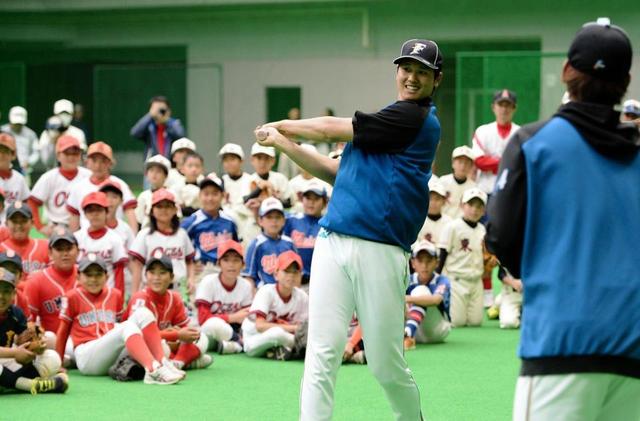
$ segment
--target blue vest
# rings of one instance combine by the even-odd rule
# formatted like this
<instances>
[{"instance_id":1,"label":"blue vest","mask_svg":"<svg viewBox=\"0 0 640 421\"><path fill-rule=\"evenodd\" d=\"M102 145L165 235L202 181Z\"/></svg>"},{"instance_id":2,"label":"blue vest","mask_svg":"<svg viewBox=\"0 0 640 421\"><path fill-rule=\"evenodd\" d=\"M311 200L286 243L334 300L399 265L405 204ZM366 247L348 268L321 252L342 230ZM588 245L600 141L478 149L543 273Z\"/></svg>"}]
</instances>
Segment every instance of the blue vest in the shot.
<instances>
[{"instance_id":1,"label":"blue vest","mask_svg":"<svg viewBox=\"0 0 640 421\"><path fill-rule=\"evenodd\" d=\"M527 214L521 273L524 285L523 319L519 355L524 358L601 355L640 358L640 153L630 162L615 161L596 152L567 120L556 116L522 145L527 177Z\"/></svg>"},{"instance_id":2,"label":"blue vest","mask_svg":"<svg viewBox=\"0 0 640 421\"><path fill-rule=\"evenodd\" d=\"M432 106L415 140L402 153L370 153L349 143L344 150L326 215L320 221L320 225L327 230L367 240L399 246L409 253L427 214L429 198L428 182L431 176L431 166L440 137L440 125L436 115L436 109Z\"/></svg>"}]
</instances>

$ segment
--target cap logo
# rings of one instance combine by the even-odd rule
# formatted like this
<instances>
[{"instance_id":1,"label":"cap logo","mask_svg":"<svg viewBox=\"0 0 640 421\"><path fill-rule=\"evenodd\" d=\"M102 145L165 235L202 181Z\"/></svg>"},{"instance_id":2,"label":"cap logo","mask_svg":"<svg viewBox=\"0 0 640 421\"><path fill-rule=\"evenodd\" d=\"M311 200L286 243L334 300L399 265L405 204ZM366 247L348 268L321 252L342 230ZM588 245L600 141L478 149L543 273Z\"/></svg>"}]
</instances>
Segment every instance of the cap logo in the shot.
<instances>
[{"instance_id":1,"label":"cap logo","mask_svg":"<svg viewBox=\"0 0 640 421\"><path fill-rule=\"evenodd\" d=\"M14 256L16 255L14 250L10 249L9 248L6 252L6 256L10 258L16 257Z\"/></svg>"},{"instance_id":2,"label":"cap logo","mask_svg":"<svg viewBox=\"0 0 640 421\"><path fill-rule=\"evenodd\" d=\"M97 258L96 254L92 253L91 253L87 255L87 259L91 262L95 262L97 259Z\"/></svg>"},{"instance_id":3,"label":"cap logo","mask_svg":"<svg viewBox=\"0 0 640 421\"><path fill-rule=\"evenodd\" d=\"M22 203L21 201L15 201L14 204L14 208L17 209L21 209L23 204Z\"/></svg>"},{"instance_id":4,"label":"cap logo","mask_svg":"<svg viewBox=\"0 0 640 421\"><path fill-rule=\"evenodd\" d=\"M66 233L64 228L62 227L58 227L56 230L56 234L61 236L66 234L64 233Z\"/></svg>"},{"instance_id":5,"label":"cap logo","mask_svg":"<svg viewBox=\"0 0 640 421\"><path fill-rule=\"evenodd\" d=\"M409 54L413 55L414 54L418 54L427 47L426 46L426 45L422 43L415 43L412 50Z\"/></svg>"},{"instance_id":6,"label":"cap logo","mask_svg":"<svg viewBox=\"0 0 640 421\"><path fill-rule=\"evenodd\" d=\"M593 67L594 70L604 69L607 67L602 59L598 59L600 60L597 60Z\"/></svg>"},{"instance_id":7,"label":"cap logo","mask_svg":"<svg viewBox=\"0 0 640 421\"><path fill-rule=\"evenodd\" d=\"M163 257L163 253L162 250L158 249L156 250L155 250L152 257L156 259L161 259Z\"/></svg>"}]
</instances>

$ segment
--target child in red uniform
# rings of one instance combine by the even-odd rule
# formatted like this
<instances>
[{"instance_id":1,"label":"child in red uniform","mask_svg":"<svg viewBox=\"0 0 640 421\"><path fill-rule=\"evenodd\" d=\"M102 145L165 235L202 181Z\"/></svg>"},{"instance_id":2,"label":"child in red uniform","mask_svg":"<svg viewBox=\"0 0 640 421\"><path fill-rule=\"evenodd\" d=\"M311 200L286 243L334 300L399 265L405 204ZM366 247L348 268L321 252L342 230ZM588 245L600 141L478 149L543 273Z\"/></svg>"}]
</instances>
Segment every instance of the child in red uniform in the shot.
<instances>
[{"instance_id":1,"label":"child in red uniform","mask_svg":"<svg viewBox=\"0 0 640 421\"><path fill-rule=\"evenodd\" d=\"M35 321L39 318L41 326L44 330L48 348L56 348L56 338L55 333L58 329L60 304L65 293L76 286L77 277L76 262L78 251L77 242L71 231L66 228L60 226L54 228L53 233L49 240L49 253L51 265L43 270L30 274L26 280L25 291L29 304L31 315L31 320Z\"/></svg>"},{"instance_id":2,"label":"child in red uniform","mask_svg":"<svg viewBox=\"0 0 640 421\"><path fill-rule=\"evenodd\" d=\"M146 372L144 382L148 384L172 384L184 379L184 373L174 367L164 356L158 327L154 315L145 307L141 307L131 314L128 320L122 323L117 323L122 314L123 298L119 290L107 287L107 266L103 259L95 254L90 254L79 263L80 286L66 293L62 303L60 314L60 324L57 332L58 340L56 349L62 358L67 337L71 336L74 347L74 354L77 366L81 373L87 375L105 375L125 348L131 357L144 367Z\"/></svg>"},{"instance_id":3,"label":"child in red uniform","mask_svg":"<svg viewBox=\"0 0 640 421\"><path fill-rule=\"evenodd\" d=\"M201 335L200 329L188 326L189 318L181 297L177 291L170 291L169 287L173 281L173 265L171 259L158 250L147 262L145 275L147 280L147 286L133 295L123 318L124 320L128 319L129 315L139 308L146 307L153 313L157 321L161 336L168 344L170 350L165 348L165 355L170 354L171 361L178 368L205 368L213 363L213 358L205 353L209 343L206 335Z\"/></svg>"},{"instance_id":4,"label":"child in red uniform","mask_svg":"<svg viewBox=\"0 0 640 421\"><path fill-rule=\"evenodd\" d=\"M46 239L33 239L29 237L30 231L33 225L32 213L30 208L25 202L17 201L8 207L6 214L7 218L6 222L9 230L9 238L0 244L0 251L5 251L12 250L22 258L23 272L28 274L45 268L49 262Z\"/></svg>"}]
</instances>

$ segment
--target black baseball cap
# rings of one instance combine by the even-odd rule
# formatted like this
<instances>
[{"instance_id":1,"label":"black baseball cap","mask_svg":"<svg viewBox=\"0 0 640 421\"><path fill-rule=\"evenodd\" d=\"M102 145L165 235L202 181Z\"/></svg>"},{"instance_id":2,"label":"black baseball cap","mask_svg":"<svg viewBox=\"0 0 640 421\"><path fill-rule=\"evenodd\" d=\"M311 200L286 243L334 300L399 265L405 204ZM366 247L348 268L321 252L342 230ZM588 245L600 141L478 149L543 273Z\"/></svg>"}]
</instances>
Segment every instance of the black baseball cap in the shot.
<instances>
[{"instance_id":1,"label":"black baseball cap","mask_svg":"<svg viewBox=\"0 0 640 421\"><path fill-rule=\"evenodd\" d=\"M79 261L78 268L79 272L84 272L91 266L95 265L101 268L103 272L108 272L106 262L98 255L94 253L89 253Z\"/></svg>"},{"instance_id":2,"label":"black baseball cap","mask_svg":"<svg viewBox=\"0 0 640 421\"><path fill-rule=\"evenodd\" d=\"M440 71L442 70L442 63L443 59L438 45L433 40L416 39L412 39L404 42L401 48L401 55L392 62L396 64L405 59L412 59L418 61L428 67L435 70Z\"/></svg>"},{"instance_id":3,"label":"black baseball cap","mask_svg":"<svg viewBox=\"0 0 640 421\"><path fill-rule=\"evenodd\" d=\"M223 181L219 178L215 172L211 172L213 173L210 173L202 179L199 183L199 188L202 189L208 186L214 186L224 192L224 185Z\"/></svg>"},{"instance_id":4,"label":"black baseball cap","mask_svg":"<svg viewBox=\"0 0 640 421\"><path fill-rule=\"evenodd\" d=\"M14 264L18 268L22 271L22 261L21 257L12 250L11 251L10 249L0 253L0 265L4 264L9 262Z\"/></svg>"},{"instance_id":5,"label":"black baseball cap","mask_svg":"<svg viewBox=\"0 0 640 421\"><path fill-rule=\"evenodd\" d=\"M496 91L494 94L493 99L493 103L504 101L511 102L514 106L517 102L517 98L516 93L512 91L507 89L501 89L503 90Z\"/></svg>"},{"instance_id":6,"label":"black baseball cap","mask_svg":"<svg viewBox=\"0 0 640 421\"><path fill-rule=\"evenodd\" d=\"M9 219L14 215L18 213L24 216L29 219L32 219L32 212L29 206L24 202L20 201L16 201L11 204L8 208L6 212L6 218Z\"/></svg>"},{"instance_id":7,"label":"black baseball cap","mask_svg":"<svg viewBox=\"0 0 640 421\"><path fill-rule=\"evenodd\" d=\"M159 250L156 250L146 264L146 270L148 270L154 263L158 262L169 271L173 273L173 266L171 258Z\"/></svg>"},{"instance_id":8,"label":"black baseball cap","mask_svg":"<svg viewBox=\"0 0 640 421\"><path fill-rule=\"evenodd\" d=\"M68 242L72 244L78 245L77 239L69 229L65 227L61 226L54 227L54 229L52 234L49 239L48 246L50 248L54 247L56 243L63 240Z\"/></svg>"},{"instance_id":9,"label":"black baseball cap","mask_svg":"<svg viewBox=\"0 0 640 421\"><path fill-rule=\"evenodd\" d=\"M15 288L16 286L16 280L15 275L9 271L3 268L0 268L0 282L4 282L9 284Z\"/></svg>"},{"instance_id":10,"label":"black baseball cap","mask_svg":"<svg viewBox=\"0 0 640 421\"><path fill-rule=\"evenodd\" d=\"M632 61L632 48L629 38L623 29L610 23L609 18L600 18L595 22L590 22L583 25L574 38L568 52L568 61L573 68L597 78L610 81L614 81L626 77L629 73Z\"/></svg>"}]
</instances>

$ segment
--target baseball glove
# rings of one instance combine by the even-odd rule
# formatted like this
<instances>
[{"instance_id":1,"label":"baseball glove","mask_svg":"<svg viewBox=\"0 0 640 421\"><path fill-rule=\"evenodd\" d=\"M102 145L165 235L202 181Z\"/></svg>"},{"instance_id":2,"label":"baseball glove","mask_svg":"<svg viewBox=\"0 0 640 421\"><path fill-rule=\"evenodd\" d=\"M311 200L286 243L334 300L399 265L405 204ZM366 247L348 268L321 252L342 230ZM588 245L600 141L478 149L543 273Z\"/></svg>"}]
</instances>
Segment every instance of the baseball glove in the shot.
<instances>
[{"instance_id":1,"label":"baseball glove","mask_svg":"<svg viewBox=\"0 0 640 421\"><path fill-rule=\"evenodd\" d=\"M128 381L141 380L144 378L145 372L144 368L129 356L123 353L109 369L108 372L109 376L118 381Z\"/></svg>"},{"instance_id":2,"label":"baseball glove","mask_svg":"<svg viewBox=\"0 0 640 421\"><path fill-rule=\"evenodd\" d=\"M298 325L294 337L294 344L292 348L285 357L286 360L300 360L304 359L306 351L307 341L308 325L308 321L304 321Z\"/></svg>"},{"instance_id":3,"label":"baseball glove","mask_svg":"<svg viewBox=\"0 0 640 421\"><path fill-rule=\"evenodd\" d=\"M14 342L15 345L20 346L26 343L28 343L27 349L32 352L38 354L42 354L46 348L43 342L44 331L38 326L33 324L29 324L26 330L21 333L15 337Z\"/></svg>"}]
</instances>

